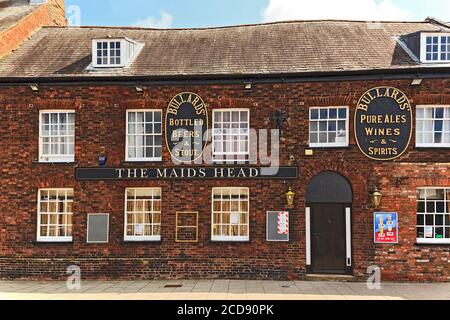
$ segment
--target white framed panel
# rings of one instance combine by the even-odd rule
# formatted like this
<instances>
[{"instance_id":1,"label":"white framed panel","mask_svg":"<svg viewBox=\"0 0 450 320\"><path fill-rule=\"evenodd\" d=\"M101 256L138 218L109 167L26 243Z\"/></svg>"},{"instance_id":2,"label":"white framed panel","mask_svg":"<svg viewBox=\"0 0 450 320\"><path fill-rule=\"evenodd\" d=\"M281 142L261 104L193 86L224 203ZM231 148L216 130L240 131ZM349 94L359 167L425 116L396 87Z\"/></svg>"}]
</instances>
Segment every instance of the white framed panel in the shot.
<instances>
[{"instance_id":1,"label":"white framed panel","mask_svg":"<svg viewBox=\"0 0 450 320\"><path fill-rule=\"evenodd\" d=\"M311 266L311 236L310 211L311 213L310 207L306 207L305 214L305 218L306 224L305 228L306 238L306 264L307 266Z\"/></svg>"},{"instance_id":2,"label":"white framed panel","mask_svg":"<svg viewBox=\"0 0 450 320\"><path fill-rule=\"evenodd\" d=\"M351 241L352 237L351 230L351 208L347 207L345 211L346 211L346 263L347 267L351 267L352 265L352 245Z\"/></svg>"}]
</instances>

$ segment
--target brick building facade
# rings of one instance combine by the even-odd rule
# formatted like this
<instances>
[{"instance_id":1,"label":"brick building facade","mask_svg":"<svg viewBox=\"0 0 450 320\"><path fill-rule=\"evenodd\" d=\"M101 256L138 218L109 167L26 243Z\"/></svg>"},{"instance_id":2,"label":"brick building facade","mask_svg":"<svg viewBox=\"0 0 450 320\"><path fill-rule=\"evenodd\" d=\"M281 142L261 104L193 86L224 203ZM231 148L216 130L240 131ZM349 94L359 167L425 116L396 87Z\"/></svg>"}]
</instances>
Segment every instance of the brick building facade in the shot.
<instances>
[{"instance_id":1,"label":"brick building facade","mask_svg":"<svg viewBox=\"0 0 450 320\"><path fill-rule=\"evenodd\" d=\"M393 37L421 32L450 32L445 24L431 20L421 23L386 23L381 31L369 23L347 22L300 22L213 29L165 31L131 29L77 28L68 33L65 28L44 28L14 54L0 62L0 151L1 174L0 198L0 278L64 279L68 265L80 266L83 277L101 279L176 278L303 279L309 274L345 274L360 280L367 278L367 267L374 265L381 267L383 280L410 281L450 281L450 165L448 144L450 135L450 82L448 64L430 65L413 60L406 47L401 46ZM218 121L213 112L231 111L248 112L249 127L258 130L283 128L279 148L281 166L298 169L297 175L285 178L183 179L174 178L80 179L76 169L193 168L262 168L264 164L173 164L165 138L167 110L172 98L183 92L193 92L204 100L210 129ZM403 154L393 160L377 161L365 156L357 143L355 119L360 99L368 90L380 87L396 88L408 97L412 113L412 137ZM46 115L53 112L74 112L74 160L55 161L44 157ZM91 40L110 39L112 35L118 39L125 37L145 45L130 66L104 69L92 67ZM126 158L137 155L129 139L133 116L136 122L140 112L152 112L153 133L157 131L155 123L161 122L161 159L135 161ZM51 189L69 191L73 198L71 223L57 221L55 234L50 222L44 223L42 202L52 202ZM152 225L134 220L132 227L125 225L128 213L128 191L133 188L135 220L139 188L153 188ZM398 243L374 244L374 212L398 213ZM233 191L221 189L221 217L219 229L215 230L215 188L238 188L240 219L224 213L224 193ZM267 212L289 211L289 241L268 241ZM177 242L177 212L198 212L198 242ZM88 214L109 214L106 243L94 243L88 239ZM303 39L315 29L321 34L328 34L328 49L317 43L314 52L309 52L294 39L287 37L291 32ZM256 41L260 46L256 51L271 48L267 57L249 57L244 51L235 61L227 43L230 39L239 43L245 52ZM418 128L426 108L432 108L433 134L442 133L442 141L432 137L433 145L421 146L428 130ZM314 144L313 131L318 130L318 144L324 131L314 128L316 110L326 110L328 139L320 146ZM344 191L332 189L344 183L350 186L350 200L319 200L321 196L336 198ZM358 45L348 49L353 40L379 53L377 57L359 52ZM342 145L330 145L330 130L348 138ZM342 224L345 230L334 230L328 235L317 225L329 221L334 228ZM322 195L310 194L316 177L329 174L331 180L322 179L317 190ZM44 45L47 51L42 53L48 60L29 56L33 50ZM324 241L334 237L344 244L345 253ZM285 192L290 188L296 193L293 206L288 208ZM264 44L260 40L268 30L280 36ZM377 209L371 196L376 188L383 194ZM300 60L313 54L316 49L321 53L321 61ZM336 255L343 268L323 258L327 255ZM340 131L332 126L340 118L347 126ZM256 142L252 141L244 148L251 153L256 151ZM205 49L205 60L195 61L199 49ZM294 73L285 65L298 59ZM332 51L346 50L335 62ZM156 143L153 139L152 158L158 158ZM444 127L436 127L441 109ZM171 53L157 61L153 58L165 51ZM68 45L64 53L56 52L58 45ZM216 48L213 40L221 39L225 43ZM275 40L282 49L273 49L270 42ZM327 244L331 251L318 253ZM299 49L291 57L289 47ZM323 213L325 222L314 219ZM178 39L177 49L169 46ZM251 35L241 35L244 27ZM334 221L334 213L344 220Z\"/></svg>"}]
</instances>

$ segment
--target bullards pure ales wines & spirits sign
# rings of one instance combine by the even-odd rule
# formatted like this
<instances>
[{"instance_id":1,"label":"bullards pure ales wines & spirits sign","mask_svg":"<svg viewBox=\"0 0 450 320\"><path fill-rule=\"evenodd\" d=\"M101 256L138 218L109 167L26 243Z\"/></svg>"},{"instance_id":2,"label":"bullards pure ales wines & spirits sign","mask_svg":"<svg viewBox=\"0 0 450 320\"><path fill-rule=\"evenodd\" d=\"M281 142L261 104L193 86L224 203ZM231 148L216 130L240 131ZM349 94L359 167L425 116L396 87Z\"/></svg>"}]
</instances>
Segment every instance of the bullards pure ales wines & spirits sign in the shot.
<instances>
[{"instance_id":1,"label":"bullards pure ales wines & spirits sign","mask_svg":"<svg viewBox=\"0 0 450 320\"><path fill-rule=\"evenodd\" d=\"M206 145L207 140L204 136L208 128L208 114L206 106L201 97L194 93L187 92L176 95L170 102L166 114L166 143L173 159L182 162L192 162L200 158Z\"/></svg>"},{"instance_id":2,"label":"bullards pure ales wines & spirits sign","mask_svg":"<svg viewBox=\"0 0 450 320\"><path fill-rule=\"evenodd\" d=\"M396 159L402 155L408 148L412 134L412 111L410 103L406 95L398 89L391 87L377 87L368 91L362 96L357 105L355 115L355 135L358 146L363 153L371 159L383 161Z\"/></svg>"}]
</instances>

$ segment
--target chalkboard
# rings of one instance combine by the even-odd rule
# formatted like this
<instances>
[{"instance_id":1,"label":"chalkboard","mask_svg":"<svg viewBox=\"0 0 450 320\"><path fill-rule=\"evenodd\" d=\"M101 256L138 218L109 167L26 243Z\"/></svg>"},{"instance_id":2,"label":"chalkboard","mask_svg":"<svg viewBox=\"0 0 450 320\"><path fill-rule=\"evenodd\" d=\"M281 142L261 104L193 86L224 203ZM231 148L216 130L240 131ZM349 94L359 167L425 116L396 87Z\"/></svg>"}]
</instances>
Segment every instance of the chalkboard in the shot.
<instances>
[{"instance_id":1,"label":"chalkboard","mask_svg":"<svg viewBox=\"0 0 450 320\"><path fill-rule=\"evenodd\" d=\"M272 241L285 242L289 241L289 232L286 234L279 234L278 231L278 214L283 211L271 211L267 212L267 241ZM289 224L288 222L288 226L289 228Z\"/></svg>"}]
</instances>

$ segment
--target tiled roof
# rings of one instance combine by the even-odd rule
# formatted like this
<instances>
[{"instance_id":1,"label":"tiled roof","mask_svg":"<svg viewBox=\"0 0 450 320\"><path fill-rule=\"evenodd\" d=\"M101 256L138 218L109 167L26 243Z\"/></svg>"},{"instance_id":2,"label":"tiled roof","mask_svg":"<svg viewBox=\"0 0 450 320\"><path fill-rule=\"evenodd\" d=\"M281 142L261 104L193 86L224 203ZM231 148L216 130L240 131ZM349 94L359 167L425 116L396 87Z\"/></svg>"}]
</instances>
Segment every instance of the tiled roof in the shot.
<instances>
[{"instance_id":1,"label":"tiled roof","mask_svg":"<svg viewBox=\"0 0 450 320\"><path fill-rule=\"evenodd\" d=\"M37 32L23 46L0 62L0 77L87 77L110 76L156 76L164 77L186 75L190 76L259 75L325 72L401 69L422 67L419 63L409 56L397 41L396 37L420 31L433 31L450 30L448 25L429 21L419 22L391 22L325 21L298 21L216 28L194 29L170 29L166 30L131 28L85 27L46 27ZM110 37L127 37L145 45L138 57L130 67L111 71L90 71L86 69L91 61L91 41L95 38Z\"/></svg>"}]
</instances>

